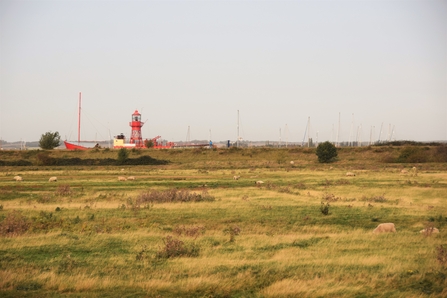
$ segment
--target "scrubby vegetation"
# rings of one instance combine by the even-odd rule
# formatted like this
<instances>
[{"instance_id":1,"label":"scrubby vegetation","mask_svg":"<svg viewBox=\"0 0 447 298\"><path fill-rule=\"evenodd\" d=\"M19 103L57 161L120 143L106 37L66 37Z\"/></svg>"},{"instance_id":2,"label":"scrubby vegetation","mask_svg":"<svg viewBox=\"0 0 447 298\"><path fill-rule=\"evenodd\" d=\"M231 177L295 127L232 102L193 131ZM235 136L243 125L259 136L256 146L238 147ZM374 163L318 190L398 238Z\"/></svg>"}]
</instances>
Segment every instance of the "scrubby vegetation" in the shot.
<instances>
[{"instance_id":1,"label":"scrubby vegetation","mask_svg":"<svg viewBox=\"0 0 447 298\"><path fill-rule=\"evenodd\" d=\"M0 165L0 297L13 297L258 297L447 297L447 207L445 195L447 191L447 162L442 162L443 146L409 148L405 146L338 148L338 159L328 164L318 162L315 148L270 148L198 150L129 150L126 162L117 165L118 150L27 152L0 152L0 161L10 162L27 161L32 165ZM371 234L379 223L394 222L398 233ZM132 165L132 161L150 159L161 163ZM421 151L426 157L425 162L414 159ZM48 177L57 176L57 183L48 183ZM118 182L118 176L136 178ZM69 165L59 163L70 160L80 161ZM23 181L14 181L16 175L23 177ZM357 174L347 177L347 171ZM419 232L430 227L425 234Z\"/></svg>"}]
</instances>

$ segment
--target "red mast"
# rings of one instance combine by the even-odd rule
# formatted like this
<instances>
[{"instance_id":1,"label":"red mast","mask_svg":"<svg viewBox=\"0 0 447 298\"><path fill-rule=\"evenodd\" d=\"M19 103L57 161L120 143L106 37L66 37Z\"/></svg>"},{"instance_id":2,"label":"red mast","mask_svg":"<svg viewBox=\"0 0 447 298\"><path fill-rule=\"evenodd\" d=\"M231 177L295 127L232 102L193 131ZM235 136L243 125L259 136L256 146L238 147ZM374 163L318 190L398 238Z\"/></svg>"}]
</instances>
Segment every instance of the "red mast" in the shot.
<instances>
[{"instance_id":1,"label":"red mast","mask_svg":"<svg viewBox=\"0 0 447 298\"><path fill-rule=\"evenodd\" d=\"M136 109L135 111L132 115L132 121L128 124L132 127L131 132L130 142L131 144L135 144L135 147L139 148L144 147L144 145L142 137L141 128L144 124L144 122L141 122L141 115Z\"/></svg>"},{"instance_id":2,"label":"red mast","mask_svg":"<svg viewBox=\"0 0 447 298\"><path fill-rule=\"evenodd\" d=\"M79 92L79 103L78 120L78 145L80 142L80 129L81 113L81 92Z\"/></svg>"}]
</instances>

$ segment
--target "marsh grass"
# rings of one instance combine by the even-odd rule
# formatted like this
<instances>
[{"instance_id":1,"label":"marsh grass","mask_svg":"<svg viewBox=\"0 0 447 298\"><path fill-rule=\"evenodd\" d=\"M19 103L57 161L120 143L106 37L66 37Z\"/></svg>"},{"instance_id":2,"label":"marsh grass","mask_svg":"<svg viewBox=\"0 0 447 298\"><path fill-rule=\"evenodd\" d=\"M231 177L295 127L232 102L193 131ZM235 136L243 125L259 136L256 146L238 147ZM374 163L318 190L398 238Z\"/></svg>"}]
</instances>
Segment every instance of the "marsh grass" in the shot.
<instances>
[{"instance_id":1,"label":"marsh grass","mask_svg":"<svg viewBox=\"0 0 447 298\"><path fill-rule=\"evenodd\" d=\"M180 297L395 297L447 297L445 256L446 244L445 232L447 208L445 202L447 183L447 167L443 165L424 164L416 177L405 177L399 173L403 165L384 164L379 161L387 154L398 156L399 152L387 148L340 151L338 161L329 166L317 164L313 150L289 149L280 152L267 148L229 151L147 150L148 154L158 159L171 161L168 165L149 166L115 166L19 168L24 180L20 185L12 180L14 168L5 169L0 175L0 196L3 209L0 213L0 226L18 228L3 228L0 243L0 295L5 297L30 296L84 296L93 297L116 296ZM374 235L372 231L380 222L395 222L397 233ZM112 150L94 152L89 157L86 152L63 153L81 158L117 154ZM427 237L418 233L429 222L441 230ZM330 203L330 213L327 217L320 210L321 202ZM117 182L118 175L135 176L135 181ZM58 184L47 184L49 176L58 176ZM348 179L344 173L355 170L357 175ZM266 182L259 188L253 183L259 179ZM235 174L242 177L236 181L232 179ZM296 161L292 168L288 160Z\"/></svg>"}]
</instances>

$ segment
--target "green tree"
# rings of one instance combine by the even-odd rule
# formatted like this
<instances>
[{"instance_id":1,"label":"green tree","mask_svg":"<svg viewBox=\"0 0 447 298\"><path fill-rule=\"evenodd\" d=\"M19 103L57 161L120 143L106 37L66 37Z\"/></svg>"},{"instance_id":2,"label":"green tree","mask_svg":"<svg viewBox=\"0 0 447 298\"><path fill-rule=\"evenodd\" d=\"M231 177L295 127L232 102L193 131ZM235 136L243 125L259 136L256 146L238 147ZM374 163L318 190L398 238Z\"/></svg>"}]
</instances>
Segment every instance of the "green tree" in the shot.
<instances>
[{"instance_id":1,"label":"green tree","mask_svg":"<svg viewBox=\"0 0 447 298\"><path fill-rule=\"evenodd\" d=\"M125 148L121 148L118 152L118 156L117 160L118 164L124 164L127 160L129 156L129 151Z\"/></svg>"},{"instance_id":2,"label":"green tree","mask_svg":"<svg viewBox=\"0 0 447 298\"><path fill-rule=\"evenodd\" d=\"M146 139L144 142L145 147L148 148L153 148L154 146L154 141L151 139Z\"/></svg>"},{"instance_id":3,"label":"green tree","mask_svg":"<svg viewBox=\"0 0 447 298\"><path fill-rule=\"evenodd\" d=\"M329 141L325 141L327 142L321 143L317 146L316 153L317 157L318 155L318 161L322 163L328 163L334 160L338 155L336 147L331 143Z\"/></svg>"},{"instance_id":4,"label":"green tree","mask_svg":"<svg viewBox=\"0 0 447 298\"><path fill-rule=\"evenodd\" d=\"M54 148L59 146L60 144L60 136L58 132L53 132L55 133L50 132L46 132L44 135L43 133L39 141L39 145L42 149L49 150L54 149Z\"/></svg>"}]
</instances>

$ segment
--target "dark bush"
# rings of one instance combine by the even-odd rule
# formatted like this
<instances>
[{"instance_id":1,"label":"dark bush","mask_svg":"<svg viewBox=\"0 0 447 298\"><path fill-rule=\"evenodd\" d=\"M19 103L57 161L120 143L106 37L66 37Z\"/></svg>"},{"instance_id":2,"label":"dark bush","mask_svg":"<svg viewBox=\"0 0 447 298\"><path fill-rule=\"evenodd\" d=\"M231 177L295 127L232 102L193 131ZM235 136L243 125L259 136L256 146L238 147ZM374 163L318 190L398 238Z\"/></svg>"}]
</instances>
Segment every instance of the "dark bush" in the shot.
<instances>
[{"instance_id":1,"label":"dark bush","mask_svg":"<svg viewBox=\"0 0 447 298\"><path fill-rule=\"evenodd\" d=\"M447 146L445 145L441 146L438 146L436 149L436 155L435 160L438 162L447 162Z\"/></svg>"},{"instance_id":2,"label":"dark bush","mask_svg":"<svg viewBox=\"0 0 447 298\"><path fill-rule=\"evenodd\" d=\"M334 161L338 155L337 150L337 148L331 143L327 141L319 144L316 150L316 154L318 157L318 161L321 163L328 163Z\"/></svg>"},{"instance_id":3,"label":"dark bush","mask_svg":"<svg viewBox=\"0 0 447 298\"><path fill-rule=\"evenodd\" d=\"M16 290L21 291L34 291L38 290L42 288L42 284L36 281L23 281L16 286Z\"/></svg>"},{"instance_id":4,"label":"dark bush","mask_svg":"<svg viewBox=\"0 0 447 298\"><path fill-rule=\"evenodd\" d=\"M329 213L329 209L330 205L328 201L327 203L321 202L320 210L323 215L327 215L331 214Z\"/></svg>"},{"instance_id":5,"label":"dark bush","mask_svg":"<svg viewBox=\"0 0 447 298\"><path fill-rule=\"evenodd\" d=\"M36 156L37 160L37 164L45 166L54 165L55 161L54 162L54 158L50 157L48 152L44 152L40 153Z\"/></svg>"},{"instance_id":6,"label":"dark bush","mask_svg":"<svg viewBox=\"0 0 447 298\"><path fill-rule=\"evenodd\" d=\"M128 159L123 163L126 165L163 165L168 163L167 161L163 160L158 160L153 158L149 156L140 156L140 157L133 159Z\"/></svg>"},{"instance_id":7,"label":"dark bush","mask_svg":"<svg viewBox=\"0 0 447 298\"><path fill-rule=\"evenodd\" d=\"M427 162L428 156L429 156L426 151L428 151L424 148L422 147L410 146L406 146L408 147L404 147L399 156L397 159L397 162L402 163L422 163Z\"/></svg>"},{"instance_id":8,"label":"dark bush","mask_svg":"<svg viewBox=\"0 0 447 298\"><path fill-rule=\"evenodd\" d=\"M21 160L6 161L0 160L0 166L31 166L33 165L32 162L25 160L19 159Z\"/></svg>"},{"instance_id":9,"label":"dark bush","mask_svg":"<svg viewBox=\"0 0 447 298\"><path fill-rule=\"evenodd\" d=\"M43 149L49 150L54 149L54 148L59 146L60 144L60 136L58 132L53 132L55 133L50 132L46 132L46 133L41 135L41 137L39 141L39 146Z\"/></svg>"},{"instance_id":10,"label":"dark bush","mask_svg":"<svg viewBox=\"0 0 447 298\"><path fill-rule=\"evenodd\" d=\"M129 155L129 151L125 148L121 148L118 152L117 163L121 165L125 163L128 159Z\"/></svg>"}]
</instances>

